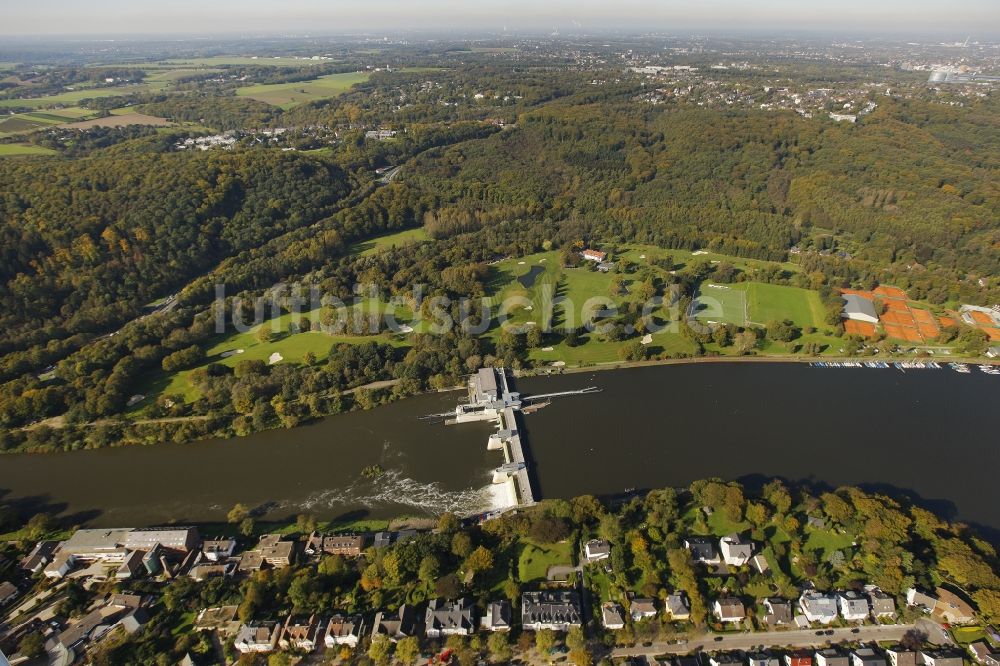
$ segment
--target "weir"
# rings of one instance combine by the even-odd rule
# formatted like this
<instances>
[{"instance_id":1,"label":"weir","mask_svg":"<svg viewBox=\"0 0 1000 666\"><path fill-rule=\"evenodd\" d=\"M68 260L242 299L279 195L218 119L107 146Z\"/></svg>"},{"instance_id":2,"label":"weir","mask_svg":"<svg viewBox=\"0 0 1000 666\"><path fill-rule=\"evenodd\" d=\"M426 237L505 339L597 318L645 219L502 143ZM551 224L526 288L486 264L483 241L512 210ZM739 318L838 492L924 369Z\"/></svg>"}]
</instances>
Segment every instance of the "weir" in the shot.
<instances>
[{"instance_id":1,"label":"weir","mask_svg":"<svg viewBox=\"0 0 1000 666\"><path fill-rule=\"evenodd\" d=\"M489 436L486 449L502 451L505 463L494 469L492 477L493 512L501 512L514 508L536 504L536 499L531 484L524 446L520 432L517 412L542 408L551 398L600 392L600 388L595 387L523 397L513 389L504 369L483 368L470 377L468 384L468 401L458 405L453 413L428 415L430 419L445 418L445 424L453 424L488 420L497 422L497 431Z\"/></svg>"}]
</instances>

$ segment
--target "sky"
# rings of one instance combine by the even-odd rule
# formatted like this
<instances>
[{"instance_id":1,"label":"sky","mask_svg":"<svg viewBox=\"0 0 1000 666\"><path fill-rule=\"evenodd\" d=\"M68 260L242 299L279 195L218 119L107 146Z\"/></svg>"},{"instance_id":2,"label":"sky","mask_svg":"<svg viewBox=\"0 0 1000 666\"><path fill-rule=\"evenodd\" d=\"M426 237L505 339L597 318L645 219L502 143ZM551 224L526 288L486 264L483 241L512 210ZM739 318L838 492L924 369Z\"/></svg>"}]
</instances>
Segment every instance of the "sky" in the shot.
<instances>
[{"instance_id":1,"label":"sky","mask_svg":"<svg viewBox=\"0 0 1000 666\"><path fill-rule=\"evenodd\" d=\"M320 35L350 32L410 29L428 31L470 30L578 30L597 32L612 29L650 31L715 30L731 32L745 30L777 32L800 30L849 33L918 34L987 39L1000 34L1000 0L750 0L500 0L10 0L4 0L0 36L75 35L285 33Z\"/></svg>"}]
</instances>

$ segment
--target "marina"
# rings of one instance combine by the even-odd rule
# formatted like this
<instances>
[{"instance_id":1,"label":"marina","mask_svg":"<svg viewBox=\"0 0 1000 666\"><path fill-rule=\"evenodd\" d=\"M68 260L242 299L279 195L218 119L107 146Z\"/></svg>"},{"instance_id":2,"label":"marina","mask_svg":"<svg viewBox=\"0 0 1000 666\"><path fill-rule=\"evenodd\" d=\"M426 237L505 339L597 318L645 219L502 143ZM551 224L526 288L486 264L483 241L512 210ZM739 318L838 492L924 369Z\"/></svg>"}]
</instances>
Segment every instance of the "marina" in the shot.
<instances>
[{"instance_id":1,"label":"marina","mask_svg":"<svg viewBox=\"0 0 1000 666\"><path fill-rule=\"evenodd\" d=\"M903 361L897 362L875 361L826 361L824 362L810 362L810 367L833 368L855 368L896 369L901 371L912 370L942 369L947 368L962 374L968 374L972 371L970 366L964 363L952 362L944 364L932 361ZM976 365L981 373L989 375L1000 375L1000 367L988 364Z\"/></svg>"}]
</instances>

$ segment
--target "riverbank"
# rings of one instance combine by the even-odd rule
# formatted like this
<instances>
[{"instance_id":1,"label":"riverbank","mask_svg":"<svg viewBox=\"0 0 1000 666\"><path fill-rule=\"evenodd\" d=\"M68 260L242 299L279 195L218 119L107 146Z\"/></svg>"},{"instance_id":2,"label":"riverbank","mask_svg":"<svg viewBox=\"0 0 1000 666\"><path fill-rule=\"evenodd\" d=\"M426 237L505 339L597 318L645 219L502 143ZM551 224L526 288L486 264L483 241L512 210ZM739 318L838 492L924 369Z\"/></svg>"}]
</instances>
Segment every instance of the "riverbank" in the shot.
<instances>
[{"instance_id":1,"label":"riverbank","mask_svg":"<svg viewBox=\"0 0 1000 666\"><path fill-rule=\"evenodd\" d=\"M798 363L713 361L637 366L618 373L592 367L593 379L575 373L518 378L515 389L526 395L559 392L595 384L602 392L556 399L522 419L536 497L543 500L590 494L608 497L655 487L686 487L694 478L778 476L827 484L870 484L914 493L960 519L1000 527L1000 494L989 474L1000 462L989 419L999 379L979 372L963 375L950 371L893 372L851 367L827 372ZM46 511L66 516L73 524L117 525L221 521L236 502L263 509L262 520L286 520L304 512L325 520L387 519L401 515L431 516L447 510L465 514L488 510L497 500L491 478L501 460L485 444L497 428L491 421L444 427L419 417L454 410L457 393L435 391L373 409L343 413L292 429L263 431L248 436L168 446L132 446L57 453L46 456L14 454L0 462L0 496L26 513ZM365 479L360 471L377 463L386 473L378 480ZM962 474L941 474L949 466Z\"/></svg>"}]
</instances>

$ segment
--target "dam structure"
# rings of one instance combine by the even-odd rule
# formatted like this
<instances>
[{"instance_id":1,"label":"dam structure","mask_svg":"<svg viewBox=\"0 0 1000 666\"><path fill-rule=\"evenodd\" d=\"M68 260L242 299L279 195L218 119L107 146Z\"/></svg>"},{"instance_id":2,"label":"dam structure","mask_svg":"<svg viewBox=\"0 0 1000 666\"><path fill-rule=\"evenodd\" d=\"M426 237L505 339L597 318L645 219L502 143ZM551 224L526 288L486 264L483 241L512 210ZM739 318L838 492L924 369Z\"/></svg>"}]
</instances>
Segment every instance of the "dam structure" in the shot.
<instances>
[{"instance_id":1,"label":"dam structure","mask_svg":"<svg viewBox=\"0 0 1000 666\"><path fill-rule=\"evenodd\" d=\"M498 431L490 435L486 449L502 451L504 463L493 470L491 487L493 515L515 508L534 505L537 500L530 480L524 445L518 421L518 412L549 398L598 392L596 387L524 397L513 389L503 368L482 368L470 377L468 383L468 400L456 406L454 413L433 415L429 418L445 417L447 425L480 421L496 421Z\"/></svg>"}]
</instances>

